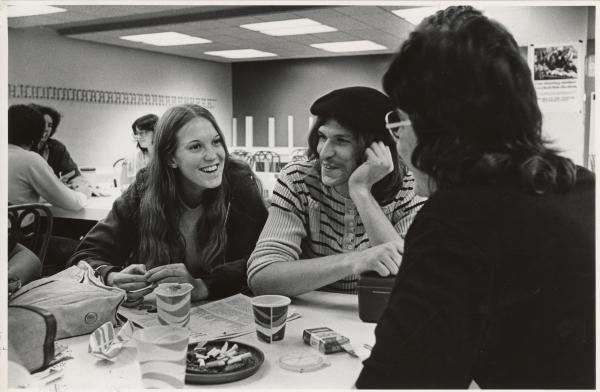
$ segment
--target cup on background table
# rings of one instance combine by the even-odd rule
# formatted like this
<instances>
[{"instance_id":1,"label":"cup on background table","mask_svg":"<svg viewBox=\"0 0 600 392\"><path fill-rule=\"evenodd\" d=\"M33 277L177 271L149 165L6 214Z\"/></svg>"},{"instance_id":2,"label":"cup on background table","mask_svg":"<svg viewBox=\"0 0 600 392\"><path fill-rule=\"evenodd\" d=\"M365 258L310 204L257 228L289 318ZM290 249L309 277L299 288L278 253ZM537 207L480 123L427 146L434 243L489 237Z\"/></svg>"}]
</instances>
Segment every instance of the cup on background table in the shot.
<instances>
[{"instance_id":1,"label":"cup on background table","mask_svg":"<svg viewBox=\"0 0 600 392\"><path fill-rule=\"evenodd\" d=\"M156 297L157 313L158 321L163 325L172 325L186 327L190 320L191 293L193 286L188 283L161 283L154 291Z\"/></svg>"},{"instance_id":2,"label":"cup on background table","mask_svg":"<svg viewBox=\"0 0 600 392\"><path fill-rule=\"evenodd\" d=\"M278 295L263 295L252 298L252 305L256 327L256 331L258 339L268 343L278 341L284 338L288 307L291 302L290 298Z\"/></svg>"},{"instance_id":3,"label":"cup on background table","mask_svg":"<svg viewBox=\"0 0 600 392\"><path fill-rule=\"evenodd\" d=\"M134 338L137 348L137 356L140 368L142 379L143 388L183 388L185 381L187 349L189 341L190 332L186 328L174 326L156 326L137 330L134 334Z\"/></svg>"}]
</instances>

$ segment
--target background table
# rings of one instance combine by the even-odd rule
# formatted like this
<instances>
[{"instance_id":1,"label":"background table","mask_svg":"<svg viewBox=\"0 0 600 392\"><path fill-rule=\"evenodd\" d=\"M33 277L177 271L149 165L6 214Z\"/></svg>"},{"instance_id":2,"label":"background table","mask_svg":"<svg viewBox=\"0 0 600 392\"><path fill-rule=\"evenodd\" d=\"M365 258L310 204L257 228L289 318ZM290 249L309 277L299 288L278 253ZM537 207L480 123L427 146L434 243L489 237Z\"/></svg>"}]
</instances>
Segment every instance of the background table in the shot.
<instances>
[{"instance_id":1,"label":"background table","mask_svg":"<svg viewBox=\"0 0 600 392\"><path fill-rule=\"evenodd\" d=\"M364 344L374 345L374 324L364 323L358 317L357 295L352 295L314 291L294 298L291 305L302 317L287 324L284 340L270 344L258 341L255 333L232 339L249 344L261 349L265 355L265 361L256 374L246 379L231 383L210 386L202 385L186 384L186 388L238 388L259 390L279 388L302 389L348 389L352 387L362 367L362 360L368 356L368 351L363 348ZM84 390L98 388L109 390L116 390L128 388L142 388L140 372L136 359L136 349L132 347L125 347L114 362L98 359L87 352L89 336L81 336L58 341L69 346L74 358L65 362L64 377L48 386L57 391ZM349 338L353 346L362 358L355 358L346 353L339 353L324 355L304 343L302 339L303 329L326 326ZM277 364L279 357L292 352L299 352L323 355L331 365L313 372L299 373L283 369Z\"/></svg>"},{"instance_id":2,"label":"background table","mask_svg":"<svg viewBox=\"0 0 600 392\"><path fill-rule=\"evenodd\" d=\"M121 193L116 191L108 196L89 197L86 207L76 211L63 209L55 206L49 205L54 218L67 219L81 220L98 221L106 217L106 216L111 209L113 203L120 194Z\"/></svg>"},{"instance_id":3,"label":"background table","mask_svg":"<svg viewBox=\"0 0 600 392\"><path fill-rule=\"evenodd\" d=\"M89 197L86 207L77 211L67 210L55 206L49 205L54 220L53 235L71 238L75 240L79 240L83 236L100 220L105 218L111 209L113 203L120 194L116 189L109 196Z\"/></svg>"}]
</instances>

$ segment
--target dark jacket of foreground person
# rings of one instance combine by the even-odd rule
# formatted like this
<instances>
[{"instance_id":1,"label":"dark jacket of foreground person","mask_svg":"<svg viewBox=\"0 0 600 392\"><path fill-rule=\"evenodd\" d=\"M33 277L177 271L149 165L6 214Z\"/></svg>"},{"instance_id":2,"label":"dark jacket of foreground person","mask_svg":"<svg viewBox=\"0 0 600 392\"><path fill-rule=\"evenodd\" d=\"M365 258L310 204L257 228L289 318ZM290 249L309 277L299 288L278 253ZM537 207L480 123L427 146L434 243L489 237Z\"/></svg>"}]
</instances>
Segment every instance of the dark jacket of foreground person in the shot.
<instances>
[{"instance_id":1,"label":"dark jacket of foreground person","mask_svg":"<svg viewBox=\"0 0 600 392\"><path fill-rule=\"evenodd\" d=\"M503 180L490 185L444 189L434 193L418 214L406 237L406 251L389 304L375 330L377 343L356 384L360 388L467 388L472 379L482 388L565 388L572 389L595 388L595 253L594 174L579 167L575 186L567 193L550 192L540 195L524 193L515 183Z\"/></svg>"}]
</instances>

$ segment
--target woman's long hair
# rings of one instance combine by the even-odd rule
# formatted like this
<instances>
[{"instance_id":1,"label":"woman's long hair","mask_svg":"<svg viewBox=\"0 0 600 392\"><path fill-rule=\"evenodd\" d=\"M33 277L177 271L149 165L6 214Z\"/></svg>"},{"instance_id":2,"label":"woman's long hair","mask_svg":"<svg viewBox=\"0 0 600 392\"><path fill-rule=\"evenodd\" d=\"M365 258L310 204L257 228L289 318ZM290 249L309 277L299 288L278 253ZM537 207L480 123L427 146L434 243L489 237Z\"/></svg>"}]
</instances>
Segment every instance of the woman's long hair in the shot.
<instances>
[{"instance_id":1,"label":"woman's long hair","mask_svg":"<svg viewBox=\"0 0 600 392\"><path fill-rule=\"evenodd\" d=\"M402 45L383 79L384 89L398 107L409 115L418 141L411 158L413 165L430 176L438 188L462 184L485 183L503 177L518 178L524 189L538 193L553 189L568 190L575 181L576 166L569 160L559 156L555 150L547 147L541 131L542 120L530 71L512 35L502 26L471 7L450 7L424 20Z\"/></svg>"},{"instance_id":2,"label":"woman's long hair","mask_svg":"<svg viewBox=\"0 0 600 392\"><path fill-rule=\"evenodd\" d=\"M158 122L154 141L155 153L148 167L147 179L140 207L140 244L137 258L149 267L185 261L185 241L179 230L179 224L182 213L182 202L177 178L179 169L170 166L177 147L177 140L176 136L180 129L195 118L204 118L211 123L221 138L226 153L222 183L218 188L205 190L202 202L204 212L196 227L200 262L202 266L211 268L223 261L222 255L227 244L226 223L230 201L229 196L233 178L245 168L238 168L241 164L231 160L221 130L212 114L206 109L198 105L187 104L169 108ZM188 266L192 274L199 266Z\"/></svg>"}]
</instances>

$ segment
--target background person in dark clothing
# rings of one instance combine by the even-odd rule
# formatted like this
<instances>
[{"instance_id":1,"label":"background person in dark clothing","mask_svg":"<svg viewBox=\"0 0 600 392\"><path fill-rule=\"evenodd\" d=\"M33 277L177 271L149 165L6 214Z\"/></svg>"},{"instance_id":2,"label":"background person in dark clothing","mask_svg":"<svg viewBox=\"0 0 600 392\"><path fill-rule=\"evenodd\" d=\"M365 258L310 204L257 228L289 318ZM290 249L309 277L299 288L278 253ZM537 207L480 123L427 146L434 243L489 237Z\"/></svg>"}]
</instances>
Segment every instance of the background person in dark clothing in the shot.
<instances>
[{"instance_id":1,"label":"background person in dark clothing","mask_svg":"<svg viewBox=\"0 0 600 392\"><path fill-rule=\"evenodd\" d=\"M61 178L65 184L69 185L74 184L83 179L77 165L71 157L65 145L61 142L53 138L60 123L62 117L60 113L53 108L36 104L29 104L39 111L44 116L45 124L45 129L41 139L36 147L36 151L47 161L57 177Z\"/></svg>"},{"instance_id":2,"label":"background person in dark clothing","mask_svg":"<svg viewBox=\"0 0 600 392\"><path fill-rule=\"evenodd\" d=\"M541 117L530 72L513 37L505 28L470 7L451 7L424 20L403 44L383 79L384 88L399 109L388 115L388 128L397 139L399 152L416 177L418 193L430 196L407 233L404 256L389 303L376 326L376 343L355 385L360 388L466 388L473 379L482 388L582 389L595 387L595 270L594 175L548 148L541 135Z\"/></svg>"}]
</instances>

